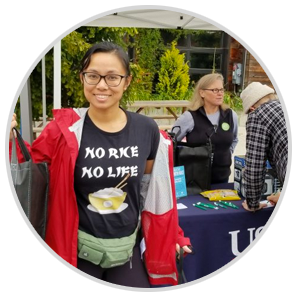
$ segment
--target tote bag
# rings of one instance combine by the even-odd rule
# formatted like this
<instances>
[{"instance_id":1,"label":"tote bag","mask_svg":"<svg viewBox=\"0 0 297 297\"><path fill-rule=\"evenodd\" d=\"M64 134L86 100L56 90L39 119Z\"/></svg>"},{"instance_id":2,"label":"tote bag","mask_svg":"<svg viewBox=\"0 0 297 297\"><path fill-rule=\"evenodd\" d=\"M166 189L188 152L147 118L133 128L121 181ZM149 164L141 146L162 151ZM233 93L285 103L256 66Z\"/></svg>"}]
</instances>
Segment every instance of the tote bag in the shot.
<instances>
[{"instance_id":1,"label":"tote bag","mask_svg":"<svg viewBox=\"0 0 297 297\"><path fill-rule=\"evenodd\" d=\"M20 203L24 212L38 234L44 239L46 230L47 216L48 192L49 176L47 163L34 163L24 142L19 132L15 128L14 130L17 136L18 143L21 149L25 162L21 163L18 163L16 143L14 136L12 141L11 166L11 172L13 184Z\"/></svg>"},{"instance_id":2,"label":"tote bag","mask_svg":"<svg viewBox=\"0 0 297 297\"><path fill-rule=\"evenodd\" d=\"M210 137L206 145L198 145L193 143L181 142L175 141L180 131L174 134L173 129L170 133L173 140L174 146L174 166L184 166L185 170L185 175L187 191L188 195L196 195L206 190L210 190L211 184L211 170L213 151L211 142ZM175 128L180 128L176 126Z\"/></svg>"}]
</instances>

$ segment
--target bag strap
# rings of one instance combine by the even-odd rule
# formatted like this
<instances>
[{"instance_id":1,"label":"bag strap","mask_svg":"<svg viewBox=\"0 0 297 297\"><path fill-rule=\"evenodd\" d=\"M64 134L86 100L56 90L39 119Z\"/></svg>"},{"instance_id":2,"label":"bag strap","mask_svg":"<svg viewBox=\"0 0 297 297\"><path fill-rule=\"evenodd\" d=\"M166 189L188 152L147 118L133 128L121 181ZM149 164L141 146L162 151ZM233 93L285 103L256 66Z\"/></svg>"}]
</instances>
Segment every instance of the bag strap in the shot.
<instances>
[{"instance_id":1,"label":"bag strap","mask_svg":"<svg viewBox=\"0 0 297 297\"><path fill-rule=\"evenodd\" d=\"M13 131L16 133L19 146L21 150L22 154L24 157L26 161L32 160L29 152L27 148L21 135L17 129L15 128L13 128ZM12 142L13 140L12 151L11 162L12 164L16 164L18 163L17 154L16 144L15 137L13 137Z\"/></svg>"},{"instance_id":2,"label":"bag strap","mask_svg":"<svg viewBox=\"0 0 297 297\"><path fill-rule=\"evenodd\" d=\"M16 148L16 143L14 135L13 134L12 142L12 146L11 161L11 165L17 165L18 163Z\"/></svg>"},{"instance_id":3,"label":"bag strap","mask_svg":"<svg viewBox=\"0 0 297 297\"><path fill-rule=\"evenodd\" d=\"M179 126L174 126L168 134L174 143L178 142L177 141L177 137L180 135L181 131L181 127ZM174 130L177 130L177 132L174 132Z\"/></svg>"},{"instance_id":4,"label":"bag strap","mask_svg":"<svg viewBox=\"0 0 297 297\"><path fill-rule=\"evenodd\" d=\"M168 131L167 133L172 142L173 146L173 163L175 166L176 162L176 149L178 141L177 142L177 137L180 135L181 131L181 127L179 126L174 126L169 133ZM174 130L177 130L177 132L174 132Z\"/></svg>"},{"instance_id":5,"label":"bag strap","mask_svg":"<svg viewBox=\"0 0 297 297\"><path fill-rule=\"evenodd\" d=\"M180 248L179 259L177 259L177 263L178 279L178 284L182 284L187 283L187 282L183 269L184 256L183 255L184 253L183 248Z\"/></svg>"}]
</instances>

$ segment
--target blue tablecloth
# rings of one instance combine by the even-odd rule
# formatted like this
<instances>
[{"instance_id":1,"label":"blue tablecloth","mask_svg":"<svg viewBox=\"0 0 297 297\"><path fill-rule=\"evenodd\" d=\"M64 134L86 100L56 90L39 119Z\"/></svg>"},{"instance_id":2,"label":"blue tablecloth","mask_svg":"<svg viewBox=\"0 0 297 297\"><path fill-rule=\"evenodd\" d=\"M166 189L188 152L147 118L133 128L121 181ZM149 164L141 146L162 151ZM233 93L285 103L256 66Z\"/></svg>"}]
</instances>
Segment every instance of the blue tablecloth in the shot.
<instances>
[{"instance_id":1,"label":"blue tablecloth","mask_svg":"<svg viewBox=\"0 0 297 297\"><path fill-rule=\"evenodd\" d=\"M184 260L184 270L187 281L193 281L205 276L215 271L228 263L242 252L255 238L269 219L274 207L263 209L254 213L244 210L241 205L243 201L230 201L239 207L239 209L228 208L226 209L220 208L219 210L209 209L205 211L193 206L193 203L202 202L209 203L208 199L198 195L181 198L176 202L186 205L187 209L178 210L179 220L179 224L183 230L186 237L190 237L192 244L196 251L195 255L188 255ZM233 184L226 184L222 185L214 185L213 188L220 189L233 189Z\"/></svg>"}]
</instances>

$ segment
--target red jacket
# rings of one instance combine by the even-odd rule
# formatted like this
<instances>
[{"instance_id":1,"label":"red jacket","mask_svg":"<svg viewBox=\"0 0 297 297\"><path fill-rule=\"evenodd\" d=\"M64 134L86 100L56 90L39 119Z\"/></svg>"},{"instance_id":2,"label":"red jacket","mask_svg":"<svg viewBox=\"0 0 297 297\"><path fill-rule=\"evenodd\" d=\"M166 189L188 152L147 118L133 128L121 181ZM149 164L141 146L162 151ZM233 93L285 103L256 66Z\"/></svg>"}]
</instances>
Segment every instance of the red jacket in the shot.
<instances>
[{"instance_id":1,"label":"red jacket","mask_svg":"<svg viewBox=\"0 0 297 297\"><path fill-rule=\"evenodd\" d=\"M81 109L76 112L72 109L61 109L53 111L55 120L50 123L46 126L41 134L33 143L29 149L34 162L47 162L49 166L50 178L48 213L48 221L45 241L58 255L71 264L76 267L77 265L77 238L79 219L76 197L73 185L74 183L74 170L79 148L78 141L82 128L84 118L85 110ZM172 191L172 196L173 207L168 213L162 214L162 218L169 217L161 222L155 219L161 216L144 210L142 217L146 223L149 216L153 222L162 224L158 226L156 224L149 232L145 233L146 243L147 248L145 255L148 271L152 261L155 262L155 258L159 248L156 241L160 234L160 230L164 229L164 225L171 225L170 230L173 235L170 239L170 249L172 252L168 260L168 252L167 247L163 247L167 257L158 261L162 262L171 262L175 261L175 242L181 246L190 245L189 239L183 236L183 231L179 228L176 208L175 191L172 183L173 179L172 165L170 171ZM156 284L172 283L173 285L177 284L175 277L171 278L150 277L151 283ZM167 242L168 234L165 233L166 237L165 243ZM82 110L82 118L78 113ZM153 274L157 273L153 267ZM168 268L163 271L167 274ZM17 156L22 156L19 152Z\"/></svg>"}]
</instances>

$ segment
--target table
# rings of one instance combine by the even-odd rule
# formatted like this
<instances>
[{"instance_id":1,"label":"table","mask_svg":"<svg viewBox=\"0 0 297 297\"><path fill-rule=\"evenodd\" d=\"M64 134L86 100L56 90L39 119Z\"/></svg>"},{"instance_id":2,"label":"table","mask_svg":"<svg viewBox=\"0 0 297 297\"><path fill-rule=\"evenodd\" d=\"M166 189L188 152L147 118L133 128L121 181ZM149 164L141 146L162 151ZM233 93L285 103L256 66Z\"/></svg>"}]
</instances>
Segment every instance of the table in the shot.
<instances>
[{"instance_id":1,"label":"table","mask_svg":"<svg viewBox=\"0 0 297 297\"><path fill-rule=\"evenodd\" d=\"M157 100L147 101L143 100L145 101L135 101L127 107L137 108L136 112L139 113L145 108L159 108L163 107L166 108L171 115L169 115L170 117L175 119L175 120L179 117L173 109L174 108L182 108L182 113L184 113L190 102L186 100ZM150 117L164 119L169 118L168 115L155 115Z\"/></svg>"},{"instance_id":2,"label":"table","mask_svg":"<svg viewBox=\"0 0 297 297\"><path fill-rule=\"evenodd\" d=\"M230 208L226 209L221 208L217 210L210 209L206 211L200 209L193 206L193 203L201 202L208 203L208 199L198 195L178 199L177 203L182 203L189 208L178 210L179 224L183 230L186 237L190 237L191 242L195 249L195 254L186 256L184 260L184 270L186 278L188 282L196 280L205 276L219 269L230 262L244 251L261 231L270 217L274 208L272 207L260 210L254 213L244 210L241 205L242 201L232 201L233 204L239 206L239 210ZM223 184L212 187L219 189L225 188L233 189L233 184Z\"/></svg>"}]
</instances>

